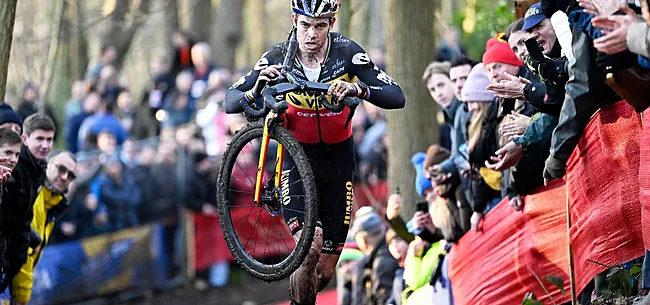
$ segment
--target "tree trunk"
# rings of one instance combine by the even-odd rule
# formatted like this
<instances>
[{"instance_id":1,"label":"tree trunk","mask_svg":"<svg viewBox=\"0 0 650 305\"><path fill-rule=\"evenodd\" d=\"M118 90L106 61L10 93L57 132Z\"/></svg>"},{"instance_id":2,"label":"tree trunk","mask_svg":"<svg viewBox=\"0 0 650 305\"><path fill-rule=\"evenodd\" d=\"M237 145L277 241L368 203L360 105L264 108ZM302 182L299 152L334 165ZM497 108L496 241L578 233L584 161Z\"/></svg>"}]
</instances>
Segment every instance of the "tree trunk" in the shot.
<instances>
[{"instance_id":1,"label":"tree trunk","mask_svg":"<svg viewBox=\"0 0 650 305\"><path fill-rule=\"evenodd\" d=\"M385 14L383 9L384 7L384 0L376 0L368 2L370 6L369 9L369 20L368 24L369 28L376 32L369 36L369 47L374 48L378 48L383 49L385 45L384 24L383 20Z\"/></svg>"},{"instance_id":2,"label":"tree trunk","mask_svg":"<svg viewBox=\"0 0 650 305\"><path fill-rule=\"evenodd\" d=\"M353 11L352 10L352 5L351 0L342 1L339 13L337 15L338 31L345 36L350 37L351 35L351 24Z\"/></svg>"},{"instance_id":3,"label":"tree trunk","mask_svg":"<svg viewBox=\"0 0 650 305\"><path fill-rule=\"evenodd\" d=\"M210 37L211 24L212 16L212 5L211 0L189 0L189 30L197 41L209 41Z\"/></svg>"},{"instance_id":4,"label":"tree trunk","mask_svg":"<svg viewBox=\"0 0 650 305\"><path fill-rule=\"evenodd\" d=\"M173 64L174 48L172 40L173 33L180 29L179 20L179 8L177 0L166 0L166 5L164 11L165 16L164 29L166 44L166 66L169 70Z\"/></svg>"},{"instance_id":5,"label":"tree trunk","mask_svg":"<svg viewBox=\"0 0 650 305\"><path fill-rule=\"evenodd\" d=\"M255 63L266 50L267 46L265 38L264 27L264 22L266 18L264 0L248 0L250 24L251 28L250 29L250 51L252 60L251 65Z\"/></svg>"},{"instance_id":6,"label":"tree trunk","mask_svg":"<svg viewBox=\"0 0 650 305\"><path fill-rule=\"evenodd\" d=\"M390 145L389 150L389 182L391 192L399 185L405 202L401 214L408 219L414 213L416 196L414 185L415 177L415 171L411 162L411 156L416 152L425 152L430 144L439 143L439 127L436 121L436 104L431 98L421 79L424 67L434 59L434 53L433 14L438 1L426 0L416 0L408 1L409 5L404 5L402 0L386 0L386 12L392 12L385 17L386 30L387 52L386 57L387 69L399 84L406 95L406 107L399 111L389 111L388 116ZM417 47L413 48L413 42L417 42Z\"/></svg>"},{"instance_id":7,"label":"tree trunk","mask_svg":"<svg viewBox=\"0 0 650 305\"><path fill-rule=\"evenodd\" d=\"M116 66L119 70L130 47L134 36L140 26L147 20L150 7L151 0L108 0L115 2L115 10L110 15L108 29L102 37L103 44L109 44L114 46L117 51L117 56L115 62Z\"/></svg>"},{"instance_id":8,"label":"tree trunk","mask_svg":"<svg viewBox=\"0 0 650 305\"><path fill-rule=\"evenodd\" d=\"M70 51L71 77L75 80L80 80L84 78L89 61L88 52L88 43L86 35L84 9L83 0L75 0L73 5L67 5L68 11L68 17L69 29L73 29L74 35L70 34L70 38L71 42Z\"/></svg>"},{"instance_id":9,"label":"tree trunk","mask_svg":"<svg viewBox=\"0 0 650 305\"><path fill-rule=\"evenodd\" d=\"M53 26L51 27L50 38L51 36L48 51L47 59L45 66L44 77L41 83L41 93L40 95L43 99L39 107L40 112L45 112L45 107L49 99L51 90L54 70L55 70L56 60L60 44L62 23L65 22L64 14L68 5L65 0L56 0L55 14L52 22Z\"/></svg>"},{"instance_id":10,"label":"tree trunk","mask_svg":"<svg viewBox=\"0 0 650 305\"><path fill-rule=\"evenodd\" d=\"M214 61L217 65L233 71L235 62L235 53L238 46L241 41L242 35L242 22L243 0L221 0L217 12L217 17L213 27L213 47L212 52Z\"/></svg>"},{"instance_id":11,"label":"tree trunk","mask_svg":"<svg viewBox=\"0 0 650 305\"><path fill-rule=\"evenodd\" d=\"M0 2L0 97L4 101L10 53L12 43L14 22L16 12L17 0L4 0Z\"/></svg>"}]
</instances>

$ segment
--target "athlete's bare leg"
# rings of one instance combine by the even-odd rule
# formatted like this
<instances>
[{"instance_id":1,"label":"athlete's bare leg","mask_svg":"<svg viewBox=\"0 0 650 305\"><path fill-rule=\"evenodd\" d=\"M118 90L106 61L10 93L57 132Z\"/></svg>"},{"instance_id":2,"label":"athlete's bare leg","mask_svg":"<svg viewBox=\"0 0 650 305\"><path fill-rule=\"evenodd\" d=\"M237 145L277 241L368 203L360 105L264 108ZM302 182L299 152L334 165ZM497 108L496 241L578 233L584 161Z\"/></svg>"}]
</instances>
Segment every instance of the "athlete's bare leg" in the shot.
<instances>
[{"instance_id":1,"label":"athlete's bare leg","mask_svg":"<svg viewBox=\"0 0 650 305\"><path fill-rule=\"evenodd\" d=\"M317 266L318 288L318 292L322 291L327 286L334 275L337 263L339 258L339 254L331 254L321 253L319 261Z\"/></svg>"},{"instance_id":2,"label":"athlete's bare leg","mask_svg":"<svg viewBox=\"0 0 650 305\"><path fill-rule=\"evenodd\" d=\"M320 257L323 239L322 228L316 226L314 237L309 251L307 256L301 265L290 277L290 287L293 300L302 304L312 304L315 302L317 290L319 287L319 281L316 268ZM298 231L294 236L294 240L298 241L301 235L302 231Z\"/></svg>"}]
</instances>

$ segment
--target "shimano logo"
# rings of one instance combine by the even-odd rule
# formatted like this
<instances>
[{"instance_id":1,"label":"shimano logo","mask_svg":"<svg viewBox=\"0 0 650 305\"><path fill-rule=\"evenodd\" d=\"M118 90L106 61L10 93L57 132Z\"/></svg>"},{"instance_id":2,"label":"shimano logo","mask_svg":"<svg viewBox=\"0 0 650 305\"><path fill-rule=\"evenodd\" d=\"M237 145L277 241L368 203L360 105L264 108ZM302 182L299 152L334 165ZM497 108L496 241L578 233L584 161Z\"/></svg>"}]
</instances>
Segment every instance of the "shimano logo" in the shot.
<instances>
[{"instance_id":1,"label":"shimano logo","mask_svg":"<svg viewBox=\"0 0 650 305\"><path fill-rule=\"evenodd\" d=\"M346 190L347 188L346 197L346 208L344 224L349 225L351 217L353 201L353 185L351 181L346 182Z\"/></svg>"},{"instance_id":2,"label":"shimano logo","mask_svg":"<svg viewBox=\"0 0 650 305\"><path fill-rule=\"evenodd\" d=\"M291 201L290 193L289 180L290 170L286 170L282 172L281 177L281 189L282 201L285 206L289 205Z\"/></svg>"},{"instance_id":3,"label":"shimano logo","mask_svg":"<svg viewBox=\"0 0 650 305\"><path fill-rule=\"evenodd\" d=\"M322 112L318 114L321 117L332 117L340 115L340 113L329 112L329 111L327 112ZM316 117L317 114L315 113L311 113L297 112L297 115L300 117L306 117L311 118Z\"/></svg>"}]
</instances>

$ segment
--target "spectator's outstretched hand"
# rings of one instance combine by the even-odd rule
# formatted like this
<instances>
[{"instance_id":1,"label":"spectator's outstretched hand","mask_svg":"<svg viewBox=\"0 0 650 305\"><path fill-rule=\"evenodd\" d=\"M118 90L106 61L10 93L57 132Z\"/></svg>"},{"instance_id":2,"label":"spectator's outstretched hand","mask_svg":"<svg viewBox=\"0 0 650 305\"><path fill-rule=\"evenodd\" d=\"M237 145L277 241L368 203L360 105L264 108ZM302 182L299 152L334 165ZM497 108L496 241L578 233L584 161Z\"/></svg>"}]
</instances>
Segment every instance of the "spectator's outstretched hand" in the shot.
<instances>
[{"instance_id":1,"label":"spectator's outstretched hand","mask_svg":"<svg viewBox=\"0 0 650 305\"><path fill-rule=\"evenodd\" d=\"M598 8L596 6L593 2L592 0L578 0L579 6L583 8L585 12L585 13L590 14L596 16L600 15L599 14Z\"/></svg>"},{"instance_id":2,"label":"spectator's outstretched hand","mask_svg":"<svg viewBox=\"0 0 650 305\"><path fill-rule=\"evenodd\" d=\"M386 216L388 220L393 220L397 218L402 205L402 199L401 195L397 194L393 194L389 196L389 197L386 210Z\"/></svg>"},{"instance_id":3,"label":"spectator's outstretched hand","mask_svg":"<svg viewBox=\"0 0 650 305\"><path fill-rule=\"evenodd\" d=\"M501 136L508 138L510 140L523 135L530 124L531 118L527 116L513 111L512 113L507 116L512 120L500 126L500 132Z\"/></svg>"},{"instance_id":4,"label":"spectator's outstretched hand","mask_svg":"<svg viewBox=\"0 0 650 305\"><path fill-rule=\"evenodd\" d=\"M511 206L516 211L521 211L523 208L523 201L521 197L521 196L518 195L509 200L509 202Z\"/></svg>"},{"instance_id":5,"label":"spectator's outstretched hand","mask_svg":"<svg viewBox=\"0 0 650 305\"><path fill-rule=\"evenodd\" d=\"M594 40L594 47L599 51L609 55L619 53L627 50L627 43L626 39L629 25L640 18L635 12L628 7L620 7L619 10L625 13L625 15L605 16L599 16L592 19L593 26L602 29L605 36L598 38Z\"/></svg>"},{"instance_id":6,"label":"spectator's outstretched hand","mask_svg":"<svg viewBox=\"0 0 650 305\"><path fill-rule=\"evenodd\" d=\"M517 163L524 155L522 146L511 141L503 147L495 152L495 156L490 159L495 163L484 162L486 167L492 170L499 171L503 171L517 164Z\"/></svg>"},{"instance_id":7,"label":"spectator's outstretched hand","mask_svg":"<svg viewBox=\"0 0 650 305\"><path fill-rule=\"evenodd\" d=\"M524 88L526 84L531 82L521 77L514 76L506 72L504 72L505 77L509 80L503 80L499 83L487 85L486 89L494 92L497 97L513 99L524 99Z\"/></svg>"},{"instance_id":8,"label":"spectator's outstretched hand","mask_svg":"<svg viewBox=\"0 0 650 305\"><path fill-rule=\"evenodd\" d=\"M482 229L482 225L480 225L481 221L483 218L483 213L475 212L474 212L470 219L471 229L475 231L481 231Z\"/></svg>"}]
</instances>

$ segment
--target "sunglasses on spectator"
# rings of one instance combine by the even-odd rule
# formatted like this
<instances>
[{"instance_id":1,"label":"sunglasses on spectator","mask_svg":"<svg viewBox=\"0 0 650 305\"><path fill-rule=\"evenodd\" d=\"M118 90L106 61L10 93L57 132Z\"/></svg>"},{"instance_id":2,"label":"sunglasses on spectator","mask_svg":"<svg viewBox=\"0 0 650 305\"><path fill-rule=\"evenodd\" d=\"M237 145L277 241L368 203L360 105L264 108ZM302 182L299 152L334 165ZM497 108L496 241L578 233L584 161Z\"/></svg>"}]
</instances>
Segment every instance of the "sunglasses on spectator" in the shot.
<instances>
[{"instance_id":1,"label":"sunglasses on spectator","mask_svg":"<svg viewBox=\"0 0 650 305\"><path fill-rule=\"evenodd\" d=\"M55 165L57 167L59 175L63 176L63 175L67 174L67 179L70 181L72 181L76 179L77 178L75 174L66 167L64 165L56 164L52 164Z\"/></svg>"}]
</instances>

